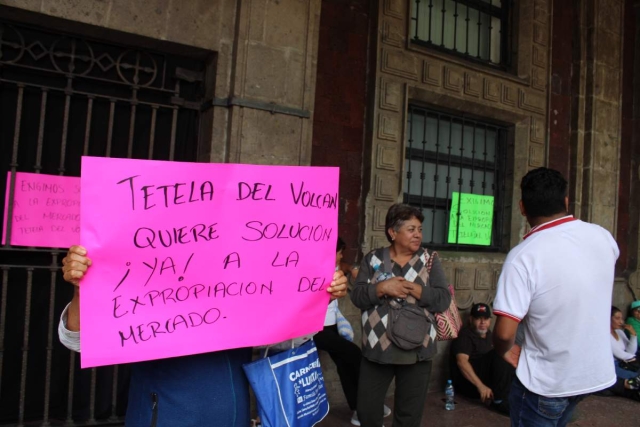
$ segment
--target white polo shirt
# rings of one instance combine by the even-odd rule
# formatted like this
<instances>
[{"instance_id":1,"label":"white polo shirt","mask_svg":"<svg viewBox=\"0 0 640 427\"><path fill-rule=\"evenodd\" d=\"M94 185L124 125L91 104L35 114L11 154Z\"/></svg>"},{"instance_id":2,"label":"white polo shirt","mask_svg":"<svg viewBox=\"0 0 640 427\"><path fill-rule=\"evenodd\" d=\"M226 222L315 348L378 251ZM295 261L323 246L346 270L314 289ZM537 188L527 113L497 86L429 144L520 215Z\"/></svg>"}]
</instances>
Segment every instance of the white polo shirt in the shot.
<instances>
[{"instance_id":1,"label":"white polo shirt","mask_svg":"<svg viewBox=\"0 0 640 427\"><path fill-rule=\"evenodd\" d=\"M600 391L616 382L610 339L610 315L615 263L619 255L618 246L609 232L600 226L576 220L565 222L570 216L545 224L509 252L500 276L494 306L494 313L523 322L525 338L516 373L519 379L528 390L545 397L565 397Z\"/></svg>"}]
</instances>

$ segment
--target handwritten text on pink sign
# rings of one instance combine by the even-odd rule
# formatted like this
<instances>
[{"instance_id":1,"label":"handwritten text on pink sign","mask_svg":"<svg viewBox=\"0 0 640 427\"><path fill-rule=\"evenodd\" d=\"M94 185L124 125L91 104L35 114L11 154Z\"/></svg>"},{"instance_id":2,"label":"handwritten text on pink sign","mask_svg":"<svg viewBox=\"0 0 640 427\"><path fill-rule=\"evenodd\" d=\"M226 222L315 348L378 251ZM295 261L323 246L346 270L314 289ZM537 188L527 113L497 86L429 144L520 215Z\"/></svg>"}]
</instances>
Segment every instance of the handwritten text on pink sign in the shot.
<instances>
[{"instance_id":1,"label":"handwritten text on pink sign","mask_svg":"<svg viewBox=\"0 0 640 427\"><path fill-rule=\"evenodd\" d=\"M170 357L272 343L322 330L329 296L327 292L334 270L337 233L338 168L326 168L161 162L84 157L82 161L82 241L93 263L81 287L81 326L82 366L86 367Z\"/></svg>"},{"instance_id":2,"label":"handwritten text on pink sign","mask_svg":"<svg viewBox=\"0 0 640 427\"><path fill-rule=\"evenodd\" d=\"M10 244L16 246L24 246L58 248L66 248L80 240L80 178L40 174L17 172L15 176ZM11 179L10 172L7 176L7 184L5 202L5 218L2 236L2 244L5 244L6 239L9 210L10 186Z\"/></svg>"}]
</instances>

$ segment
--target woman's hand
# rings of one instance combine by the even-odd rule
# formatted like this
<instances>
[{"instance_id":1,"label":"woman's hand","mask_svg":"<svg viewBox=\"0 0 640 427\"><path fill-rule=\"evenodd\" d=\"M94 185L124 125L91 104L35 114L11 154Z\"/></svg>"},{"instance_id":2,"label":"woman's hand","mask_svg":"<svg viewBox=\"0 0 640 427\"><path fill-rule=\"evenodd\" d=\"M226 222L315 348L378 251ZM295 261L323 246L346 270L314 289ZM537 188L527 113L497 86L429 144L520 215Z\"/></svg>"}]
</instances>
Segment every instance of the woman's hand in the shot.
<instances>
[{"instance_id":1,"label":"woman's hand","mask_svg":"<svg viewBox=\"0 0 640 427\"><path fill-rule=\"evenodd\" d=\"M347 278L341 270L339 270L334 273L333 278L333 282L332 280L330 287L326 289L331 295L331 300L344 297L347 293L347 282L348 284Z\"/></svg>"},{"instance_id":2,"label":"woman's hand","mask_svg":"<svg viewBox=\"0 0 640 427\"><path fill-rule=\"evenodd\" d=\"M632 325L626 324L624 324L624 329L626 329L630 334L630 335L635 337L637 335L635 330Z\"/></svg>"},{"instance_id":3,"label":"woman's hand","mask_svg":"<svg viewBox=\"0 0 640 427\"><path fill-rule=\"evenodd\" d=\"M79 298L79 284L92 262L87 256L87 250L83 247L79 245L74 245L69 249L66 257L62 259L63 268L62 268L64 280L74 285L75 292L71 301L68 307L66 323L66 328L71 331L80 331Z\"/></svg>"},{"instance_id":4,"label":"woman's hand","mask_svg":"<svg viewBox=\"0 0 640 427\"><path fill-rule=\"evenodd\" d=\"M413 283L405 280L403 277L397 276L379 283L376 286L376 291L378 298L379 298L385 295L395 298L400 298L405 299L410 293L413 289Z\"/></svg>"},{"instance_id":5,"label":"woman's hand","mask_svg":"<svg viewBox=\"0 0 640 427\"><path fill-rule=\"evenodd\" d=\"M62 268L64 280L72 284L77 287L80 281L84 276L87 270L92 263L91 259L87 258L87 250L83 247L79 245L74 245L69 249L66 257L62 259L63 268Z\"/></svg>"}]
</instances>

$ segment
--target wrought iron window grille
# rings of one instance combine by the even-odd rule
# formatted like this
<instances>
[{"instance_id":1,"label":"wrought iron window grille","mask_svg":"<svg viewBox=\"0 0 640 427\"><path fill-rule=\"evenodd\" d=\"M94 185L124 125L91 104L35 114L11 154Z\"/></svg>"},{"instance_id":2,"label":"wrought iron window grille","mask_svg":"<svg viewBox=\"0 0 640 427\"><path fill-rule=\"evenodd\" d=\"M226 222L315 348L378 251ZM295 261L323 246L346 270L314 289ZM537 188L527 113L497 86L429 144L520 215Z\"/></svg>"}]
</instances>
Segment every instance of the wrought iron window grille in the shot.
<instances>
[{"instance_id":1,"label":"wrought iron window grille","mask_svg":"<svg viewBox=\"0 0 640 427\"><path fill-rule=\"evenodd\" d=\"M411 22L410 35L412 43L456 55L471 61L487 64L505 69L509 67L511 62L510 48L513 4L513 0L413 0L411 4Z\"/></svg>"},{"instance_id":2,"label":"wrought iron window grille","mask_svg":"<svg viewBox=\"0 0 640 427\"><path fill-rule=\"evenodd\" d=\"M425 218L423 225L423 244L430 248L460 251L502 251L505 197L505 174L507 159L507 127L409 105L403 181L403 202L421 209ZM492 200L492 215L481 219L484 227L490 228L490 236L483 244L466 243L460 234L462 213L457 202L463 197Z\"/></svg>"},{"instance_id":3,"label":"wrought iron window grille","mask_svg":"<svg viewBox=\"0 0 640 427\"><path fill-rule=\"evenodd\" d=\"M5 200L7 188L11 199L16 172L79 176L81 155L163 160L196 161L200 124L200 110L205 92L204 78L206 63L201 59L65 34L0 19L0 152L0 199ZM11 221L8 221L6 243L0 247L0 413L0 425L58 425L73 426L96 425L122 425L127 396L129 369L126 365L80 370L78 355L63 347L56 334L60 313L71 298L73 287L63 281L59 270L64 251L56 249L23 248L10 245ZM0 219L11 215L11 208Z\"/></svg>"}]
</instances>

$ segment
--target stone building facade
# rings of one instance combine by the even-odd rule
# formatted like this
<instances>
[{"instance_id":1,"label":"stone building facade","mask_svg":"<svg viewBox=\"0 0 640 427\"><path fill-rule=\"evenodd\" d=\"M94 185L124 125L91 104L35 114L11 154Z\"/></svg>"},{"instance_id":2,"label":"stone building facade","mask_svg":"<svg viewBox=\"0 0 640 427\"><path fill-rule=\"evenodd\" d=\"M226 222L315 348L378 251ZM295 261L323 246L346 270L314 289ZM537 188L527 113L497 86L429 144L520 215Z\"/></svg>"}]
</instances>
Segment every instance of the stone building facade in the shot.
<instances>
[{"instance_id":1,"label":"stone building facade","mask_svg":"<svg viewBox=\"0 0 640 427\"><path fill-rule=\"evenodd\" d=\"M318 71L318 85L315 124L322 120L323 129L314 129L312 164L339 164L343 170L341 185L341 232L346 238L352 259L357 259L370 249L386 245L384 226L385 212L392 203L407 201L425 209L425 245L437 248L450 281L454 285L458 306L464 315L473 302L493 302L496 284L507 251L521 240L528 227L518 208L520 178L529 170L544 165L560 170L570 182L571 212L581 219L603 225L617 238L621 251L614 291L614 303L625 308L635 295L640 295L637 276L638 242L638 204L636 129L633 107L637 84L633 79L637 12L632 1L602 0L555 2L549 0L485 1L509 10L499 29L510 33L502 39L501 57L510 59L502 63L494 57L476 58L446 46L444 26L467 25L468 16L462 4L471 4L489 13L475 2L452 2L399 0L323 2ZM501 223L493 230L497 239L489 250L476 245L447 245L435 240L430 228L447 227L446 217L435 225L427 212L433 207L442 209L443 205L429 200L451 197L440 192L422 201L408 187L410 182L436 180L431 169L415 169L416 164L437 162L438 152L448 154L447 139L416 160L416 145L434 143L412 128L412 115L417 113L435 118L431 123L464 123L481 128L494 125L505 130L505 157L499 169L502 203ZM334 75L341 58L349 57L354 40L367 36L367 69ZM432 377L431 389L440 390L448 373L448 343L439 343L439 353ZM437 35L416 30L416 17L436 24ZM357 93L366 92L367 106L356 108L345 92ZM328 112L351 110L349 127ZM355 325L359 324L359 312L348 303L341 303ZM439 180L456 184L461 176L449 176L438 169ZM341 141L344 148L340 158L328 160L339 146L331 141ZM321 88L328 68L332 70L331 84ZM360 181L347 171L355 169L363 168ZM356 22L368 17L369 29L365 30ZM328 15L332 31L322 32ZM467 189L473 177L465 176ZM428 137L439 140L436 130ZM325 119L334 126L327 130ZM422 16L415 10L422 6Z\"/></svg>"},{"instance_id":2,"label":"stone building facade","mask_svg":"<svg viewBox=\"0 0 640 427\"><path fill-rule=\"evenodd\" d=\"M406 200L426 209L426 245L437 248L463 314L475 302L491 303L505 253L519 242L527 227L518 210L518 183L529 169L545 165L561 170L570 181L571 212L582 219L601 224L615 235L621 247L614 298L622 307L640 292L638 273L640 194L637 175L640 147L634 108L640 98L635 51L637 0L184 0L0 0L0 25L40 29L54 38L75 38L181 58L192 68L176 73L183 86L197 85L196 97L182 96L179 87L160 109L168 110L166 134L173 134L172 111L197 110L199 115L190 160L267 164L341 166L339 228L347 243L346 261L355 263L370 249L385 245L384 216L390 204ZM13 376L2 379L0 419L65 417L70 424L117 418L116 400L102 408L96 402L96 385L122 374L70 374L33 368L34 358ZM452 244L448 231L454 192L493 196L495 207L490 244ZM0 143L7 153L24 138L38 139L38 120L30 127L29 116L16 114L21 85L0 81L0 93L10 87L12 110L0 127ZM29 372L38 372L56 384L75 384L86 396L73 398L73 392L53 394L48 403L23 403L37 383ZM322 361L332 404L345 403L332 362L324 355ZM440 343L431 388L438 391L448 373L448 343ZM22 334L7 329L2 343L5 367L22 352L11 340L22 342ZM74 372L76 362L49 340L47 357ZM94 111L109 114L109 105L135 111L136 98L103 100L106 106L100 111L97 92ZM36 62L53 47L30 42L22 51ZM59 313L68 297L68 288L59 283L51 313ZM354 325L359 340L359 313L347 299L339 303ZM125 140L138 131L128 112L119 131ZM434 173L422 164L434 164L438 178L432 193L424 191ZM106 72L113 69L107 57L92 58ZM74 123L74 103L60 122ZM59 264L58 254L50 253L43 265ZM1 170L9 169L12 158L0 155ZM34 290L33 298L48 299L48 290ZM48 97L38 95L35 118ZM445 164L456 167L459 175L441 171ZM13 46L1 44L5 62ZM73 100L76 93L63 87L59 91ZM454 126L461 143L452 149ZM94 409L79 414L76 408L83 405ZM15 309L27 310L23 300ZM66 134L62 125L56 139ZM86 120L87 110L77 120Z\"/></svg>"},{"instance_id":3,"label":"stone building facade","mask_svg":"<svg viewBox=\"0 0 640 427\"><path fill-rule=\"evenodd\" d=\"M492 303L498 275L507 250L518 242L525 231L525 222L518 212L518 195L513 189L527 170L547 164L547 132L551 31L551 2L536 0L519 1L509 13L510 36L502 39L509 45L502 48L502 54L511 58L509 63L495 64L443 49L416 42L415 22L417 1L383 0L371 4L370 15L372 28L369 49L367 124L364 132L362 193L360 200L361 229L358 238L362 254L373 248L386 245L384 219L388 207L397 202L408 201L406 183L410 171L408 165L416 156L409 158L408 149L412 142L411 116L413 111L424 109L446 119L447 127L453 123L483 123L498 124L505 132L503 149L506 159L500 166L503 218L495 251L477 250L472 247L448 247L440 242L439 254L444 262L446 275L454 286L459 309L466 310L475 302ZM439 343L439 354L432 377L431 387L439 390L448 373L448 343ZM451 181L451 191L458 177L445 175L439 179ZM346 307L355 324L360 320L357 312ZM441 152L452 151L446 148L448 141L440 141ZM462 25L467 25L462 7L459 13ZM432 226L436 232L445 225L440 222ZM413 172L414 176L424 172L424 168ZM440 193L436 198L451 197ZM432 209L430 201L424 210ZM441 6L433 8L440 14ZM424 223L425 230L433 224ZM425 174L424 179L434 179Z\"/></svg>"}]
</instances>

